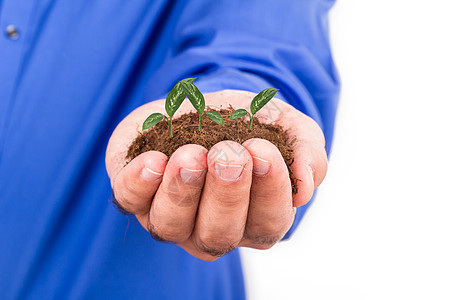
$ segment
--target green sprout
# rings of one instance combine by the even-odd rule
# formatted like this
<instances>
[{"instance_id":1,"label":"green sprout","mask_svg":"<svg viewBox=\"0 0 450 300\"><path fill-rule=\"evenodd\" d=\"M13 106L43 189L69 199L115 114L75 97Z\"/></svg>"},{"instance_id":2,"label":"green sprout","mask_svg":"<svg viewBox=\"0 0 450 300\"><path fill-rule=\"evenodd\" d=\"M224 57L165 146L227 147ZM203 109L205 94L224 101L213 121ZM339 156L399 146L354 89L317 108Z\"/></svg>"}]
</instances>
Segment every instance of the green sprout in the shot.
<instances>
[{"instance_id":1,"label":"green sprout","mask_svg":"<svg viewBox=\"0 0 450 300\"><path fill-rule=\"evenodd\" d=\"M250 108L251 113L244 109L239 109L235 111L230 115L229 119L232 120L237 119L243 117L247 114L250 118L249 129L250 132L252 127L254 115L272 99L279 90L280 89L269 88L262 91L254 97L251 103Z\"/></svg>"},{"instance_id":2,"label":"green sprout","mask_svg":"<svg viewBox=\"0 0 450 300\"><path fill-rule=\"evenodd\" d=\"M181 81L181 86L186 96L194 107L198 113L199 117L199 131L201 131L202 125L202 120L204 116L205 102L203 94L199 90L192 82L186 81ZM218 112L214 111L206 111L205 115L213 121L221 125L224 125L224 120Z\"/></svg>"},{"instance_id":3,"label":"green sprout","mask_svg":"<svg viewBox=\"0 0 450 300\"><path fill-rule=\"evenodd\" d=\"M172 89L169 93L166 98L165 105L165 109L168 116L169 134L170 137L173 137L172 126L172 118L175 113L178 109L186 97L181 86L184 83L188 83L193 84L196 78L187 78L178 82ZM144 121L143 125L142 130L145 130L155 125L167 117L160 113L153 113Z\"/></svg>"},{"instance_id":4,"label":"green sprout","mask_svg":"<svg viewBox=\"0 0 450 300\"><path fill-rule=\"evenodd\" d=\"M167 119L169 127L169 136L173 138L172 123L172 117L187 97L199 114L199 131L201 131L202 120L204 115L205 106L205 101L202 94L194 84L193 84L196 78L187 78L178 82L167 95L165 103L165 109L169 119L161 113L153 113L143 122L142 130L145 130L154 126L164 119ZM224 120L217 111L207 111L205 114L213 121L221 125L224 125Z\"/></svg>"}]
</instances>

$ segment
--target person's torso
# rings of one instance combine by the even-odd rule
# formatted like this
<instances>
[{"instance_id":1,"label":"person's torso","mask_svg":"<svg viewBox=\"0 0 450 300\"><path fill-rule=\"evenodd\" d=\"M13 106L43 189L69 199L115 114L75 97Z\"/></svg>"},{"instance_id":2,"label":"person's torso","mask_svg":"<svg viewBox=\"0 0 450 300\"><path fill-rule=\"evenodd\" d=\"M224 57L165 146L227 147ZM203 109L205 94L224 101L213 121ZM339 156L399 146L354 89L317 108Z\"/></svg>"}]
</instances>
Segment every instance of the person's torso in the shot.
<instances>
[{"instance_id":1,"label":"person's torso","mask_svg":"<svg viewBox=\"0 0 450 300\"><path fill-rule=\"evenodd\" d=\"M0 25L4 28L9 25L16 29L17 36L4 34L0 38L0 290L2 299L123 299L133 298L168 299L237 299L245 296L238 252L233 252L214 263L208 263L195 259L174 245L155 242L133 217L128 218L119 214L111 204L111 189L104 165L104 154L109 135L120 120L134 108L145 102L144 91L148 79L164 60L176 18L182 7L181 2L169 1L30 1L4 0L0 3ZM165 93L168 86L154 91L155 95Z\"/></svg>"}]
</instances>

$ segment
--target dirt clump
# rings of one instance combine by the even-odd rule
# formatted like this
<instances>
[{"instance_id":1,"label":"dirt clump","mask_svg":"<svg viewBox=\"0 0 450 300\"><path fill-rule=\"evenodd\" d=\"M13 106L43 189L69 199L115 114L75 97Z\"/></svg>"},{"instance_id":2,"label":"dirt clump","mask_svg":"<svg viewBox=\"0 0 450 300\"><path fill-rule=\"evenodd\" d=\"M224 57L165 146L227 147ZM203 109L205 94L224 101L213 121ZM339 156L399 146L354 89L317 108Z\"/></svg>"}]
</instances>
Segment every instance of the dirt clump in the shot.
<instances>
[{"instance_id":1,"label":"dirt clump","mask_svg":"<svg viewBox=\"0 0 450 300\"><path fill-rule=\"evenodd\" d=\"M293 173L290 167L294 159L294 155L292 145L295 141L289 139L288 135L280 125L262 123L255 116L251 131L249 131L249 121L244 118L233 120L229 120L229 116L235 110L231 107L227 109L218 110L225 122L225 126L217 124L206 117L203 118L202 127L201 131L198 130L198 114L195 112L184 114L173 120L173 137L169 137L168 130L168 122L164 120L149 129L139 133L136 138L129 147L126 159L130 161L142 153L149 151L159 151L165 154L169 157L180 147L187 144L197 144L202 146L209 150L217 143L221 141L228 140L234 141L241 144L247 140L253 138L260 138L268 140L278 148L287 166L291 181L293 194L296 194L298 190L297 183L298 179L293 177Z\"/></svg>"}]
</instances>

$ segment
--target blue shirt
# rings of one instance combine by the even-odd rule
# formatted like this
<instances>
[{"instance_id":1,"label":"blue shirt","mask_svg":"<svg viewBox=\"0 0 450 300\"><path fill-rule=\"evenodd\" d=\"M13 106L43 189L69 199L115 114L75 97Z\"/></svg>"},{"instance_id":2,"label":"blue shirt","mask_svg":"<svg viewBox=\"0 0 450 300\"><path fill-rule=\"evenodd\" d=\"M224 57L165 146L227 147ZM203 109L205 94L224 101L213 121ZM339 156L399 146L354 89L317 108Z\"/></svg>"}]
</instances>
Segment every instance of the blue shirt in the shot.
<instances>
[{"instance_id":1,"label":"blue shirt","mask_svg":"<svg viewBox=\"0 0 450 300\"><path fill-rule=\"evenodd\" d=\"M329 46L327 14L334 0L299 1L263 0L232 1L90 0L0 0L0 170L0 298L8 299L243 299L245 294L239 255L237 250L211 263L198 260L173 244L155 242L134 218L121 215L111 204L111 188L104 164L104 155L108 138L119 121L139 105L161 97L179 80L186 77L199 77L196 83L203 93L226 89L238 89L256 92L268 87L275 87L281 90L278 96L315 119L324 130L328 151L331 143L339 86ZM295 224L286 237L290 235L306 210L306 206L298 210Z\"/></svg>"}]
</instances>

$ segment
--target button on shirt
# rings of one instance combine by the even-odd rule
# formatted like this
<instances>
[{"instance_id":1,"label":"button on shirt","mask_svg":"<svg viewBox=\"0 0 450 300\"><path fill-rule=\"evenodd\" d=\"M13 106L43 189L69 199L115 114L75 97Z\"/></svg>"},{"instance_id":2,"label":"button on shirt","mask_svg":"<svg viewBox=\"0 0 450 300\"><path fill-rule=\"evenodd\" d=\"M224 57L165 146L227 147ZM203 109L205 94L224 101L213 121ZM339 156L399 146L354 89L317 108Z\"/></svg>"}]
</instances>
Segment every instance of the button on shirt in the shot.
<instances>
[{"instance_id":1,"label":"button on shirt","mask_svg":"<svg viewBox=\"0 0 450 300\"><path fill-rule=\"evenodd\" d=\"M18 32L17 28L13 25L8 25L6 28L6 33L9 38L13 39L17 39L19 35Z\"/></svg>"},{"instance_id":2,"label":"button on shirt","mask_svg":"<svg viewBox=\"0 0 450 300\"><path fill-rule=\"evenodd\" d=\"M134 218L122 216L110 203L112 192L103 161L108 138L119 121L139 105L160 98L179 80L186 77L198 77L196 83L203 93L227 89L237 89L257 92L268 87L280 88L278 96L315 119L324 131L329 149L331 142L339 85L330 52L327 27L327 13L334 1L325 0L313 1L208 1L130 1L108 0L89 1L35 0L1 0L0 6L0 108L0 294L3 299L243 299L245 295L238 249L211 263L198 260L173 244L155 242ZM298 209L295 223L285 238L291 234L306 210L306 206Z\"/></svg>"}]
</instances>

